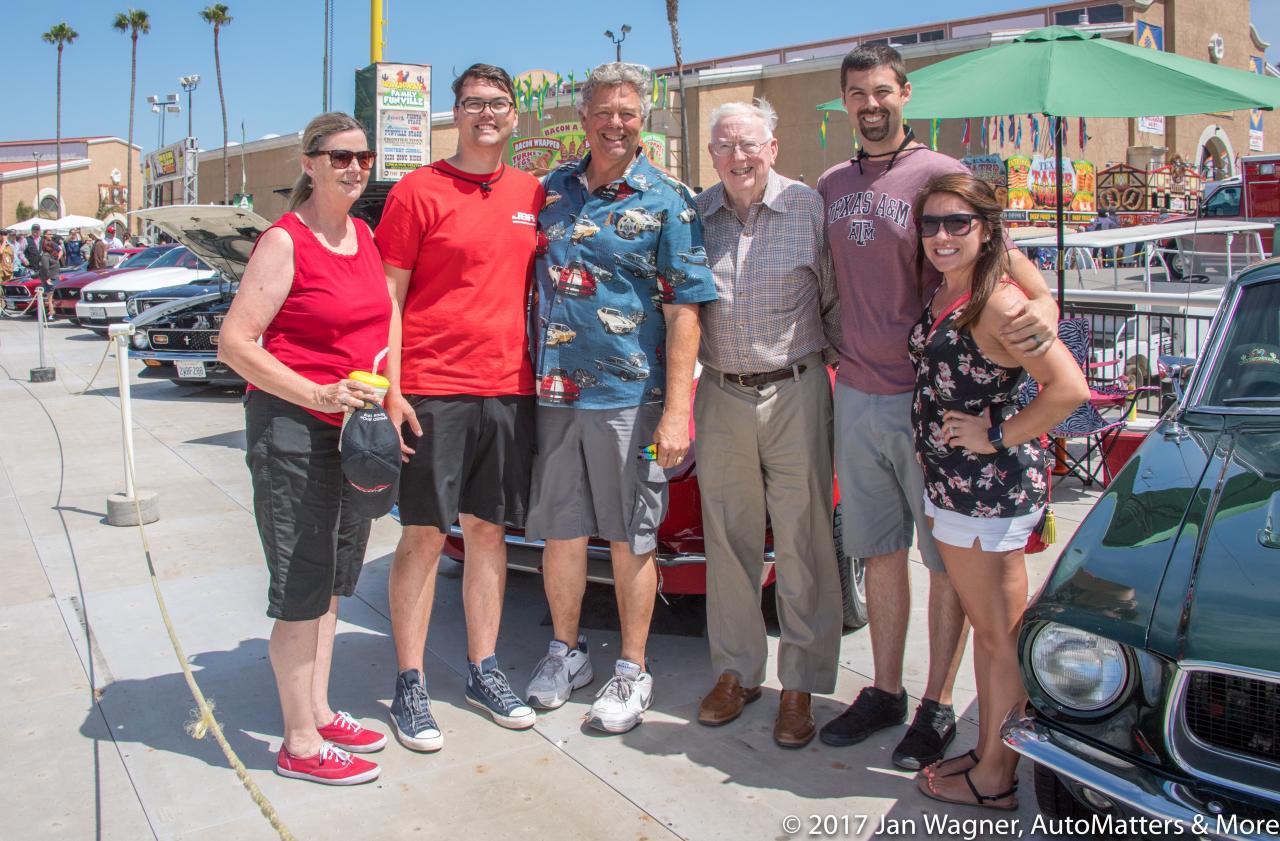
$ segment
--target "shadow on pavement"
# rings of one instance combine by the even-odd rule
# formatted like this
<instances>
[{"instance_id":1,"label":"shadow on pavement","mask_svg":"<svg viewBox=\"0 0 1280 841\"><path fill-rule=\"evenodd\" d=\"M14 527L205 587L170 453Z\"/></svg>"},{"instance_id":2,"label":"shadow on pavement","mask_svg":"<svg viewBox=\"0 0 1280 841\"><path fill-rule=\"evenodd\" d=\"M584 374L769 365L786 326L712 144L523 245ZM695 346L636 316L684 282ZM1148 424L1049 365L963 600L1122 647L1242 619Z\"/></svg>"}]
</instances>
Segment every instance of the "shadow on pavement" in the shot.
<instances>
[{"instance_id":1,"label":"shadow on pavement","mask_svg":"<svg viewBox=\"0 0 1280 841\"><path fill-rule=\"evenodd\" d=\"M214 715L224 729L225 737L248 769L273 770L283 725L265 638L244 640L233 650L200 653L191 658L192 670L204 695L215 704ZM186 734L185 726L196 718L194 701L181 671L150 678L117 680L101 690L100 706L116 740L128 754L130 742L150 749L193 757L213 766L226 767L226 761L212 734L199 741ZM387 638L379 634L351 632L336 635L329 703L358 719L385 719L386 707L377 701L365 676L371 671L382 676L394 670L394 651ZM89 738L102 737L99 711L91 710L79 732Z\"/></svg>"}]
</instances>

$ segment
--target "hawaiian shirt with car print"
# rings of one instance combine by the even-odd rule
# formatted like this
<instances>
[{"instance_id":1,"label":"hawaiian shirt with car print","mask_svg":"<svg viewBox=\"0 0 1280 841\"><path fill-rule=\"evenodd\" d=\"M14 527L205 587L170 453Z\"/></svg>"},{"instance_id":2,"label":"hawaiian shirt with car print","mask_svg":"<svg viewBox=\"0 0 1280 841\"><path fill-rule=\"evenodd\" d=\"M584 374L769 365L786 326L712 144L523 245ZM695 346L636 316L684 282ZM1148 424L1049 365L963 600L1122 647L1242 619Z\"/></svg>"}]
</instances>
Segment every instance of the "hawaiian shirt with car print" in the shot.
<instances>
[{"instance_id":1,"label":"hawaiian shirt with car print","mask_svg":"<svg viewBox=\"0 0 1280 841\"><path fill-rule=\"evenodd\" d=\"M538 221L545 244L537 257L538 307L533 333L536 350L539 405L595 409L622 408L664 400L666 384L665 359L666 328L661 305L699 303L716 299L715 285L707 263L700 220L688 191L640 154L620 179L588 193L586 183L587 159L559 167L545 178L546 200Z\"/></svg>"}]
</instances>

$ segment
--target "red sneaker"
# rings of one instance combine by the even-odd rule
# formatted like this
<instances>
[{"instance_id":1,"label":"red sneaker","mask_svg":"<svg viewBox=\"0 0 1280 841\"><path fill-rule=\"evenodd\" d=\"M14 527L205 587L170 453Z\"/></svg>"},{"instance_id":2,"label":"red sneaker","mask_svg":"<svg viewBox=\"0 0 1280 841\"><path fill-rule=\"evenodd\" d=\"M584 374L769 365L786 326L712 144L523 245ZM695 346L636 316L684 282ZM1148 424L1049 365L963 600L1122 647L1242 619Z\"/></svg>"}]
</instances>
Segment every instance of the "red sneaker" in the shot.
<instances>
[{"instance_id":1,"label":"red sneaker","mask_svg":"<svg viewBox=\"0 0 1280 841\"><path fill-rule=\"evenodd\" d=\"M387 739L385 735L363 727L346 712L338 711L328 725L318 728L319 735L325 740L349 752L356 753L368 753L380 750L385 746Z\"/></svg>"},{"instance_id":2,"label":"red sneaker","mask_svg":"<svg viewBox=\"0 0 1280 841\"><path fill-rule=\"evenodd\" d=\"M276 772L280 775L330 785L354 785L374 780L380 775L380 767L376 764L355 756L325 741L316 756L298 757L291 754L282 746L278 754Z\"/></svg>"}]
</instances>

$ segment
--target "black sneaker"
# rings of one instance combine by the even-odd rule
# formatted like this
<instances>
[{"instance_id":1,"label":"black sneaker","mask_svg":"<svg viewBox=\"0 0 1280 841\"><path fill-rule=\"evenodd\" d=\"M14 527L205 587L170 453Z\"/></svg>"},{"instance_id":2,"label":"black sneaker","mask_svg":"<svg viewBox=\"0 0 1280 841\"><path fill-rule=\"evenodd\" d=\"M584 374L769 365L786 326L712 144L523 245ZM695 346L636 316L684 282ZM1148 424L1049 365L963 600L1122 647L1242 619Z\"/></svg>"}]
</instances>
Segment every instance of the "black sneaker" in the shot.
<instances>
[{"instance_id":1,"label":"black sneaker","mask_svg":"<svg viewBox=\"0 0 1280 841\"><path fill-rule=\"evenodd\" d=\"M907 695L904 689L899 695L892 695L869 685L862 690L856 699L841 715L824 725L820 731L820 738L825 744L842 747L859 743L876 731L905 723L907 710Z\"/></svg>"},{"instance_id":2,"label":"black sneaker","mask_svg":"<svg viewBox=\"0 0 1280 841\"><path fill-rule=\"evenodd\" d=\"M914 719L906 734L896 747L892 757L894 765L902 769L918 771L941 759L956 735L956 720L952 705L942 705L930 699L924 699L918 707Z\"/></svg>"},{"instance_id":3,"label":"black sneaker","mask_svg":"<svg viewBox=\"0 0 1280 841\"><path fill-rule=\"evenodd\" d=\"M443 736L431 712L429 698L424 686L422 673L416 670L406 670L397 676L395 696L390 709L390 717L396 737L405 747L418 751L436 751L443 747Z\"/></svg>"}]
</instances>

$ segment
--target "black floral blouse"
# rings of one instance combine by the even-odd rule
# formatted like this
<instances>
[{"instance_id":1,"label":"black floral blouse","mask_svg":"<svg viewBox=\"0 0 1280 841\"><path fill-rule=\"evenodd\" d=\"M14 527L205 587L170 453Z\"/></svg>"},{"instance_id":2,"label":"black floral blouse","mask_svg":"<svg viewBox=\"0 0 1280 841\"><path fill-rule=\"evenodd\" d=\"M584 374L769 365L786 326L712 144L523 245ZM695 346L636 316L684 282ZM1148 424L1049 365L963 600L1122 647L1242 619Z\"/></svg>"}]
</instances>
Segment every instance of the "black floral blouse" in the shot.
<instances>
[{"instance_id":1,"label":"black floral blouse","mask_svg":"<svg viewBox=\"0 0 1280 841\"><path fill-rule=\"evenodd\" d=\"M970 331L952 326L961 309L946 313L935 329L931 300L909 335L909 351L917 370L912 413L917 456L924 470L927 497L938 507L969 516L988 518L1006 518L1028 514L1046 504L1048 469L1045 450L1039 439L988 455L948 446L943 431L943 412L949 409L972 414L984 413L989 407L1005 421L1019 410L1015 399L1024 369L1000 366L984 355Z\"/></svg>"}]
</instances>

